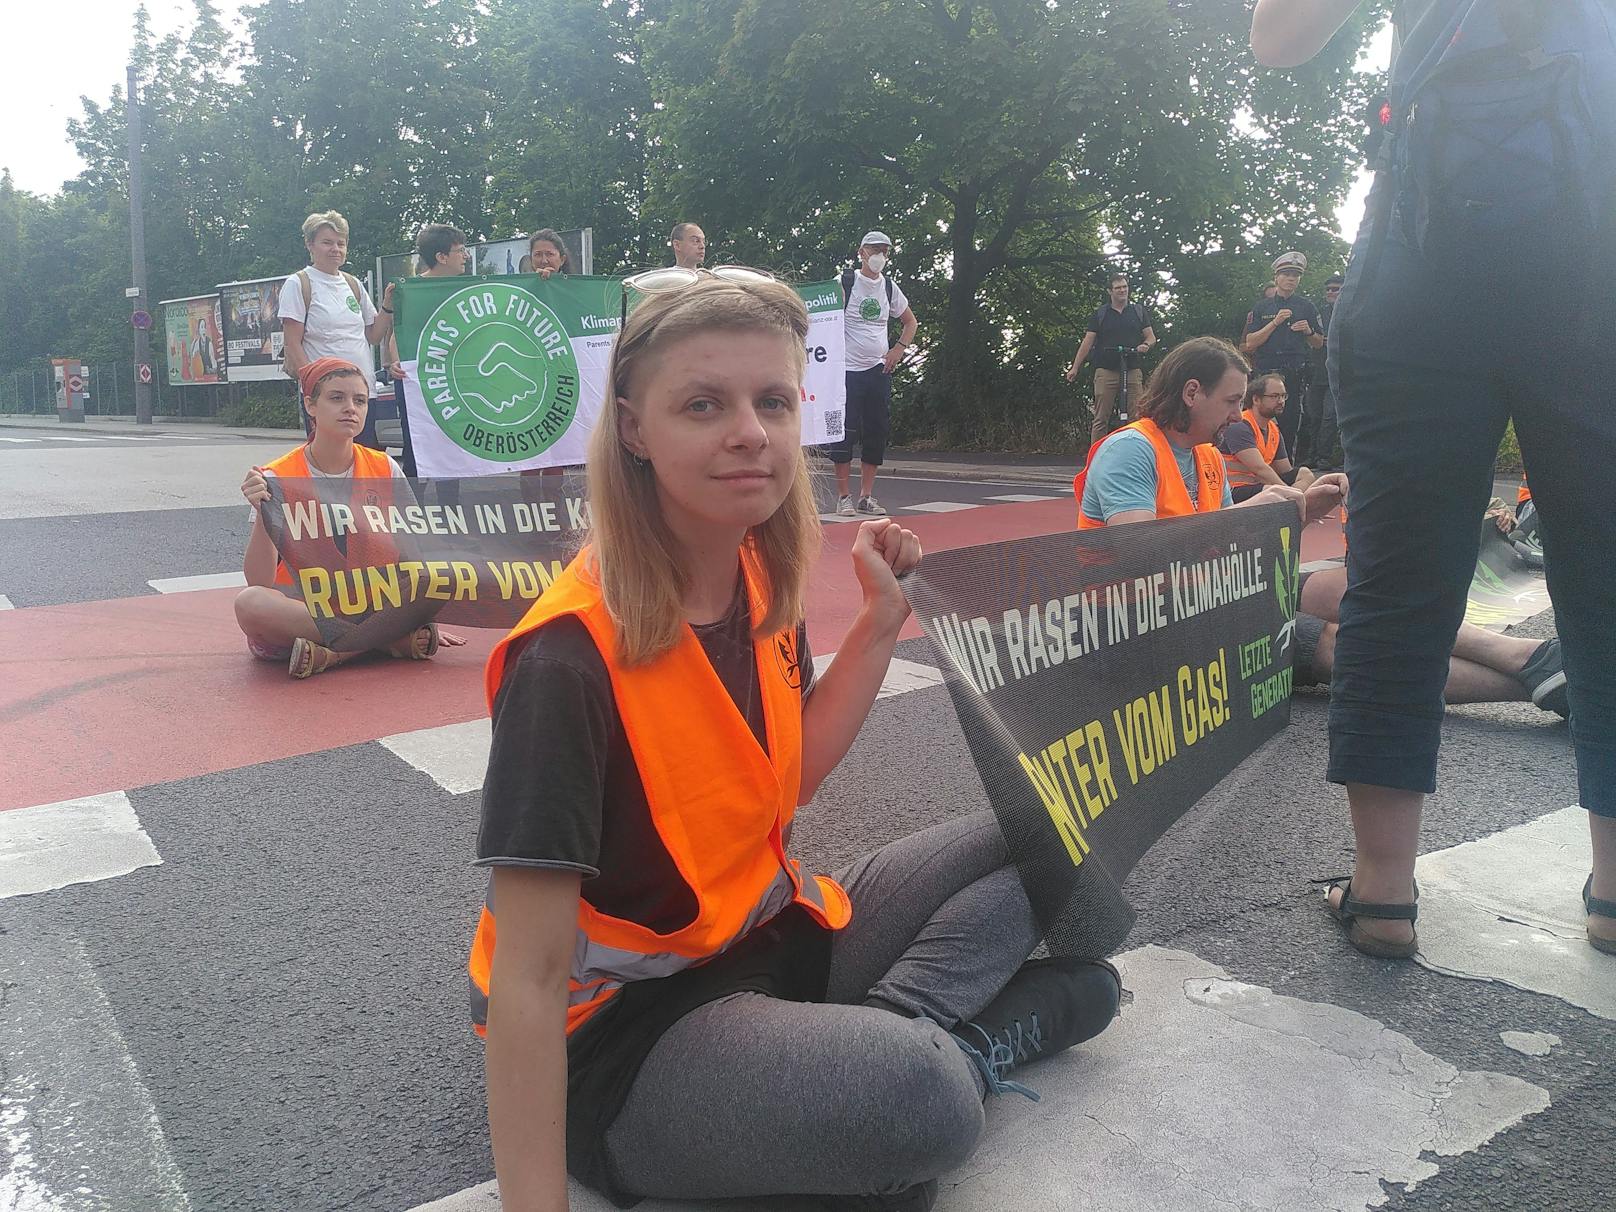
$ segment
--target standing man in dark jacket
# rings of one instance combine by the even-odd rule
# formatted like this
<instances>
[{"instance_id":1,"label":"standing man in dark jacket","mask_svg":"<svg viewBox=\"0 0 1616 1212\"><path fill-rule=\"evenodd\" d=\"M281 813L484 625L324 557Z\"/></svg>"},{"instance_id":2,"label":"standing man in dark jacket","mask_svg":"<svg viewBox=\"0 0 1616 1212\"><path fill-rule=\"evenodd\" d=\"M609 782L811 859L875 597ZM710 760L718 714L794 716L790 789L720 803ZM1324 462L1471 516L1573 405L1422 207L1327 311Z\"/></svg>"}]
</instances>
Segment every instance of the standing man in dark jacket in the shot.
<instances>
[{"instance_id":1,"label":"standing man in dark jacket","mask_svg":"<svg viewBox=\"0 0 1616 1212\"><path fill-rule=\"evenodd\" d=\"M1276 372L1284 378L1288 400L1279 420L1280 430L1290 451L1298 450L1297 436L1307 404L1307 388L1310 351L1324 347L1324 337L1315 305L1296 291L1307 265L1306 257L1298 251L1286 251L1272 263L1276 292L1254 306L1241 349L1252 358L1257 373Z\"/></svg>"},{"instance_id":2,"label":"standing man in dark jacket","mask_svg":"<svg viewBox=\"0 0 1616 1212\"><path fill-rule=\"evenodd\" d=\"M1329 388L1327 369L1328 335L1335 304L1343 285L1343 276L1337 272L1326 279L1324 291L1325 301L1319 309L1319 322L1326 343L1310 351L1309 364L1309 383L1305 416L1299 435L1297 460L1324 469L1340 469L1339 437L1335 399Z\"/></svg>"}]
</instances>

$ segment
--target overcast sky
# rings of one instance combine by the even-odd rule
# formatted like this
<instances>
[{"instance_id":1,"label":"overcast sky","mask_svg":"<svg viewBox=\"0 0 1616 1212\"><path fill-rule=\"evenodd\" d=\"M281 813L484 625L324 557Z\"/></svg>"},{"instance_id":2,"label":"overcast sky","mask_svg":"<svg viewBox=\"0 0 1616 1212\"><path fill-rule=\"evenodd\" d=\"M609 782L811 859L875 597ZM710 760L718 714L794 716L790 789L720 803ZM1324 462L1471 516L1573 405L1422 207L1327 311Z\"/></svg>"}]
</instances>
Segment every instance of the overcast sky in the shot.
<instances>
[{"instance_id":1,"label":"overcast sky","mask_svg":"<svg viewBox=\"0 0 1616 1212\"><path fill-rule=\"evenodd\" d=\"M103 104L124 80L133 31L134 0L13 0L4 5L6 31L13 50L0 77L0 112L8 116L0 141L0 167L9 168L17 187L36 193L53 193L83 167L66 133L66 121L82 114L81 95ZM189 24L193 5L187 0L146 0L157 36ZM235 23L244 0L214 0L225 22Z\"/></svg>"},{"instance_id":2,"label":"overcast sky","mask_svg":"<svg viewBox=\"0 0 1616 1212\"><path fill-rule=\"evenodd\" d=\"M82 113L79 97L87 95L101 104L124 79L132 34L134 0L14 0L6 5L6 24L12 47L25 49L13 54L0 77L0 113L10 115L0 147L0 167L8 167L18 188L37 193L53 193L83 167L65 132L67 120ZM189 23L192 8L189 0L146 0L157 36ZM1355 235L1368 184L1368 174L1363 172L1338 214L1342 237L1349 240ZM1390 54L1390 25L1372 43L1361 64L1384 67ZM246 0L214 0L225 22L239 28L239 14Z\"/></svg>"}]
</instances>

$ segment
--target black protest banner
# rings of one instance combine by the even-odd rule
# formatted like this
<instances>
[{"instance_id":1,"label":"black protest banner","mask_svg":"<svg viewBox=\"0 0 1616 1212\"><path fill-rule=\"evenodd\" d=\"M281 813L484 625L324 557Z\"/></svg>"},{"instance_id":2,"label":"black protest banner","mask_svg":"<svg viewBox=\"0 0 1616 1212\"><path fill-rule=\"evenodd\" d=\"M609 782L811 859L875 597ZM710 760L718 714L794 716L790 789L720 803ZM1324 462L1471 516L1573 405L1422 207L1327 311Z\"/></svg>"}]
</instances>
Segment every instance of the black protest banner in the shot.
<instances>
[{"instance_id":1,"label":"black protest banner","mask_svg":"<svg viewBox=\"0 0 1616 1212\"><path fill-rule=\"evenodd\" d=\"M1550 602L1544 578L1533 570L1500 531L1490 517L1482 521L1477 566L1467 596L1465 621L1476 625L1500 630L1535 616L1549 606Z\"/></svg>"},{"instance_id":2,"label":"black protest banner","mask_svg":"<svg viewBox=\"0 0 1616 1212\"><path fill-rule=\"evenodd\" d=\"M1130 930L1134 915L1121 893L1122 882L1139 858L1185 811L1289 720L1300 530L1294 506L1278 504L1154 522L1051 535L930 554L905 581L906 595L939 657L960 723L990 801L1053 953L1093 957L1114 951Z\"/></svg>"},{"instance_id":3,"label":"black protest banner","mask_svg":"<svg viewBox=\"0 0 1616 1212\"><path fill-rule=\"evenodd\" d=\"M383 647L429 621L506 630L516 624L580 548L589 524L581 476L513 475L453 480L270 478L271 498L260 506L263 523L292 579L288 592L302 599L321 630L323 642L341 652Z\"/></svg>"}]
</instances>

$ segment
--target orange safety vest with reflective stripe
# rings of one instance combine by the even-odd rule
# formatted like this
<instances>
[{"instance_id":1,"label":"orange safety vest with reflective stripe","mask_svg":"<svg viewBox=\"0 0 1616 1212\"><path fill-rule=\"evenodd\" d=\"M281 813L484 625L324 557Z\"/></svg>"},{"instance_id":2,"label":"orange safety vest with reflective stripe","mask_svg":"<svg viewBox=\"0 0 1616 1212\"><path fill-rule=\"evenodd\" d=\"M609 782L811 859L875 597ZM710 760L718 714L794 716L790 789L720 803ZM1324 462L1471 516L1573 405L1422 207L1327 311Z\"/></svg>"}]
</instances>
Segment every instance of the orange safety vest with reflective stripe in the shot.
<instances>
[{"instance_id":1,"label":"orange safety vest with reflective stripe","mask_svg":"<svg viewBox=\"0 0 1616 1212\"><path fill-rule=\"evenodd\" d=\"M842 888L828 877L808 875L785 853L784 840L797 806L801 772L801 679L793 629L753 641L769 746L765 753L688 626L673 649L647 664L626 668L617 657L615 630L598 587L585 571L586 550L571 563L490 655L484 678L491 712L515 643L561 616L575 616L586 626L606 666L616 703L658 838L686 882L696 907L689 923L667 934L598 911L579 897L565 1031L574 1032L629 982L665 977L713 958L791 904L800 904L822 926L838 930L851 920L851 902ZM484 1034L496 937L495 908L491 888L474 936L469 963L474 1028ZM764 616L765 590L749 558L744 561L754 623Z\"/></svg>"},{"instance_id":2,"label":"orange safety vest with reflective stripe","mask_svg":"<svg viewBox=\"0 0 1616 1212\"><path fill-rule=\"evenodd\" d=\"M297 539L299 548L310 553L312 561L331 568L376 566L392 562L398 557L395 545L384 536L365 531L345 536L345 548L339 549L333 536ZM357 511L365 505L387 506L393 503L391 462L386 453L354 444L351 505ZM314 479L306 455L308 447L307 443L264 465L265 469L282 478ZM286 565L278 559L275 577L276 584L290 586L296 583ZM386 481L384 486L363 481Z\"/></svg>"},{"instance_id":3,"label":"orange safety vest with reflective stripe","mask_svg":"<svg viewBox=\"0 0 1616 1212\"><path fill-rule=\"evenodd\" d=\"M1189 515L1196 512L1208 513L1221 509L1226 477L1223 455L1212 444L1198 444L1193 450L1198 488L1197 502L1191 501L1170 442L1159 426L1147 417L1119 429L1091 446L1084 468L1074 478L1074 491L1078 505L1078 529L1099 528L1107 525L1104 520L1091 517L1083 512L1082 503L1087 472L1101 447L1119 433L1131 430L1141 433L1150 441L1156 456L1157 484L1155 510L1157 518Z\"/></svg>"},{"instance_id":4,"label":"orange safety vest with reflective stripe","mask_svg":"<svg viewBox=\"0 0 1616 1212\"><path fill-rule=\"evenodd\" d=\"M1272 465L1278 452L1281 436L1276 423L1271 420L1264 422L1252 410L1246 410L1241 418L1250 425L1256 441L1256 447L1266 465ZM1254 485L1262 481L1240 460L1239 456L1224 452L1224 458L1228 480L1231 487Z\"/></svg>"},{"instance_id":5,"label":"orange safety vest with reflective stripe","mask_svg":"<svg viewBox=\"0 0 1616 1212\"><path fill-rule=\"evenodd\" d=\"M1523 473L1523 480L1517 492L1517 502L1518 506L1523 506L1533 498L1527 481Z\"/></svg>"}]
</instances>

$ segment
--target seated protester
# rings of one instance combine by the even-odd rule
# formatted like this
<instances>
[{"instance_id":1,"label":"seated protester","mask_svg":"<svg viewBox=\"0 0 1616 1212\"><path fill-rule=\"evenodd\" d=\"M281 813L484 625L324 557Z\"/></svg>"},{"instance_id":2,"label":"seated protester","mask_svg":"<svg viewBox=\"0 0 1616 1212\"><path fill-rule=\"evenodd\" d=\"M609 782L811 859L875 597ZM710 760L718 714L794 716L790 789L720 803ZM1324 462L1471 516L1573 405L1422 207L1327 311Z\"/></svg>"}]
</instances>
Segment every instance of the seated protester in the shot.
<instances>
[{"instance_id":1,"label":"seated protester","mask_svg":"<svg viewBox=\"0 0 1616 1212\"><path fill-rule=\"evenodd\" d=\"M1451 655L1443 699L1448 704L1530 701L1542 709L1569 719L1570 710L1559 639L1541 641L1497 633L1468 623L1461 623ZM1293 686L1329 685L1332 676L1339 607L1346 588L1347 572L1341 568L1301 574L1296 634L1297 646Z\"/></svg>"},{"instance_id":2,"label":"seated protester","mask_svg":"<svg viewBox=\"0 0 1616 1212\"><path fill-rule=\"evenodd\" d=\"M1257 375L1248 385L1245 408L1240 417L1225 429L1217 445L1224 455L1233 504L1238 504L1255 495L1267 484L1285 484L1304 490L1312 484L1315 474L1307 468L1293 467L1284 438L1274 420L1285 410L1287 397L1283 376L1271 372Z\"/></svg>"},{"instance_id":3,"label":"seated protester","mask_svg":"<svg viewBox=\"0 0 1616 1212\"><path fill-rule=\"evenodd\" d=\"M403 470L385 453L355 444L354 438L364 427L368 404L368 384L359 367L340 358L324 357L304 365L298 376L303 400L312 428L310 441L264 466L251 468L242 485L242 493L254 510L253 524L244 559L244 574L248 584L234 599L235 614L253 656L268 661L288 660L291 677L302 679L358 656L363 650L334 652L327 644L354 625L328 623L326 636L303 602L280 591L282 585L290 592L294 583L264 525L258 506L270 497L268 476L330 480L336 496L358 498L358 481L403 480ZM441 643L457 645L465 642L428 624L382 650L392 656L421 660L433 656ZM345 536L350 544L341 557L352 566L376 565L397 559L398 550L391 539L369 534ZM353 551L354 543L362 543L364 551Z\"/></svg>"},{"instance_id":4,"label":"seated protester","mask_svg":"<svg viewBox=\"0 0 1616 1212\"><path fill-rule=\"evenodd\" d=\"M1183 342L1167 356L1152 375L1138 409L1140 419L1094 444L1074 483L1080 529L1211 511L1234 506L1225 461L1215 442L1238 417L1247 389L1247 363L1230 343L1210 336ZM1284 484L1268 484L1241 505L1283 499L1296 501L1305 521L1316 520L1340 502L1344 479L1324 477L1306 493Z\"/></svg>"},{"instance_id":5,"label":"seated protester","mask_svg":"<svg viewBox=\"0 0 1616 1212\"><path fill-rule=\"evenodd\" d=\"M470 959L475 1025L485 1034L489 1124L504 1207L565 1207L567 1172L616 1201L801 1194L834 1209L930 1209L940 1174L966 1161L984 1127L983 1101L1017 1064L1053 1054L1101 1031L1114 1017L1121 991L1114 968L1067 958L1028 960L1041 932L991 814L961 816L866 855L832 877L810 874L787 856L793 816L843 758L871 707L909 609L897 580L921 560L919 540L890 518L863 522L850 552L863 602L830 667L816 679L804 624L804 594L821 534L800 435L808 315L796 292L759 274L718 278L704 273L687 286L649 296L630 313L615 347L587 461L592 533L589 544L489 658L486 681L494 724L476 861L493 872Z\"/></svg>"},{"instance_id":6,"label":"seated protester","mask_svg":"<svg viewBox=\"0 0 1616 1212\"><path fill-rule=\"evenodd\" d=\"M1225 460L1208 443L1236 420L1234 411L1245 396L1245 361L1233 347L1216 338L1196 338L1177 347L1154 372L1141 405L1141 420L1096 444L1074 485L1080 503L1080 529L1211 511L1235 504L1223 483ZM1558 640L1540 642L1504 636L1463 624L1454 648L1446 694L1448 703L1531 701L1549 711L1566 714L1565 681ZM1339 605L1347 582L1344 568L1303 576L1300 588L1294 685L1329 683ZM1338 472L1318 477L1306 491L1281 484L1267 484L1236 507L1287 499L1297 501L1305 523L1321 517L1342 501L1348 483ZM1132 428L1141 436L1125 437Z\"/></svg>"}]
</instances>

